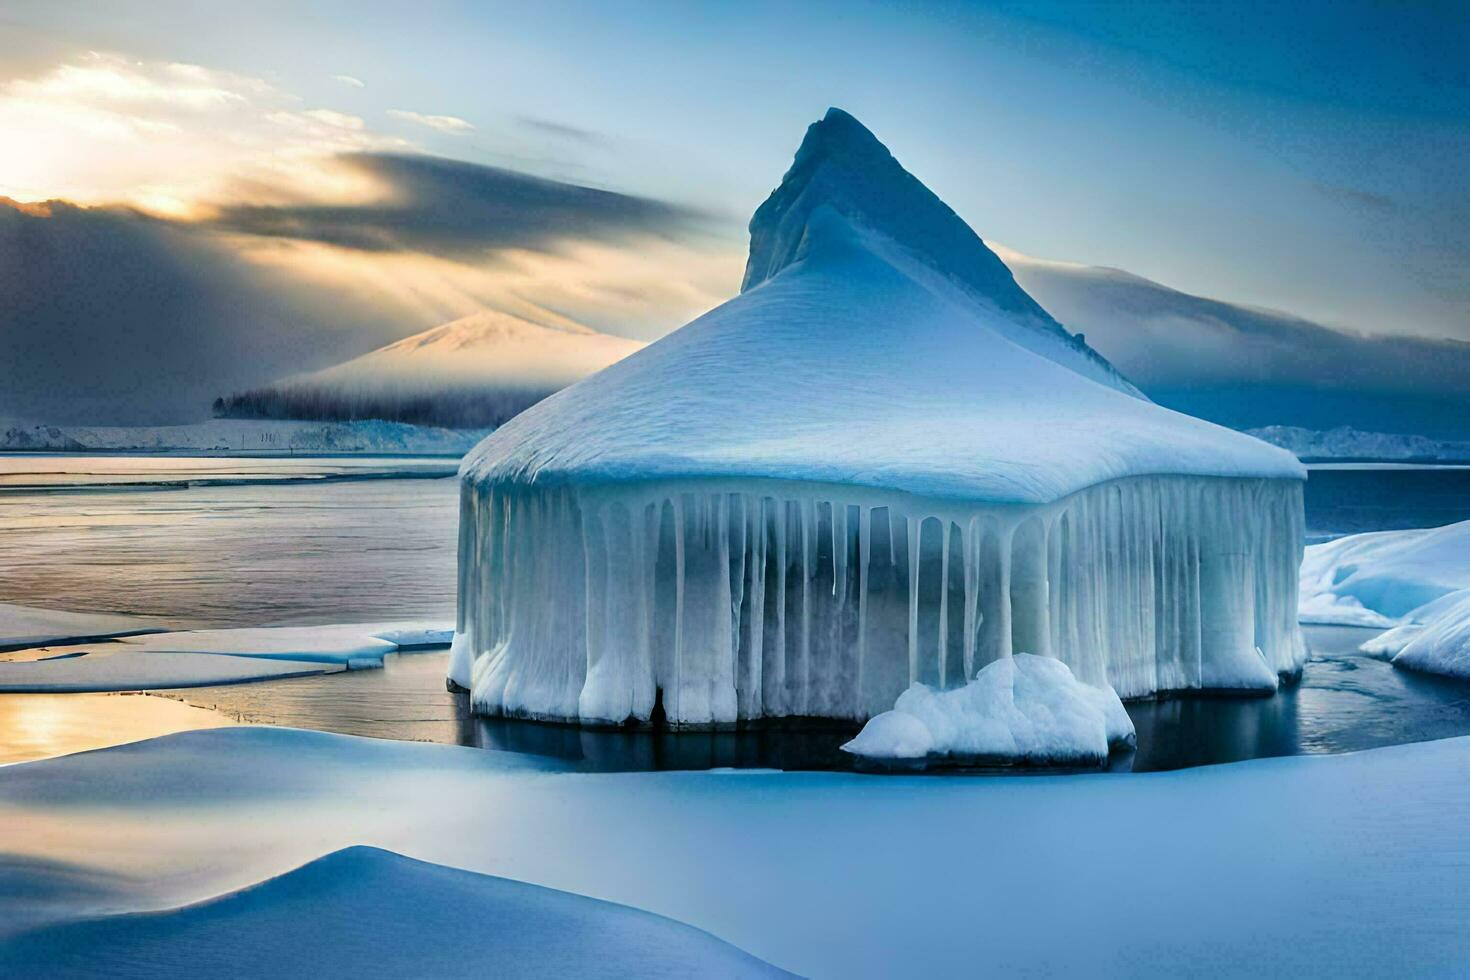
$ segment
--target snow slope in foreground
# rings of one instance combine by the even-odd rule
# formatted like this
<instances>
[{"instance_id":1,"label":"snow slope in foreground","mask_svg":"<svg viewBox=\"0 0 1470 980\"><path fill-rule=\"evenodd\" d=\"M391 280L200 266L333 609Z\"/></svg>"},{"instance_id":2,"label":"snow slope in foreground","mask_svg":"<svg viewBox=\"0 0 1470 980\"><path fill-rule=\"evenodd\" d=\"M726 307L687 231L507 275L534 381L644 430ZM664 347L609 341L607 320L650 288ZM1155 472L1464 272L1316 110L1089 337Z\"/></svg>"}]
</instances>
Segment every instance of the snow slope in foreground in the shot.
<instances>
[{"instance_id":1,"label":"snow slope in foreground","mask_svg":"<svg viewBox=\"0 0 1470 980\"><path fill-rule=\"evenodd\" d=\"M399 650L448 645L453 633L447 625L411 622L300 627L280 627L163 632L36 659L0 659L0 693L48 693L153 690L257 681L382 666L384 656Z\"/></svg>"},{"instance_id":2,"label":"snow slope in foreground","mask_svg":"<svg viewBox=\"0 0 1470 980\"><path fill-rule=\"evenodd\" d=\"M1349 536L1307 548L1301 572L1300 614L1303 622L1379 627L1388 631L1362 645L1363 651L1393 656L1393 664L1470 680L1470 521L1430 529L1376 532Z\"/></svg>"},{"instance_id":3,"label":"snow slope in foreground","mask_svg":"<svg viewBox=\"0 0 1470 980\"><path fill-rule=\"evenodd\" d=\"M488 433L485 429L444 429L377 420L330 422L279 420L215 419L198 423L163 426L92 426L7 423L0 430L0 451L35 451L68 452L91 451L252 453L271 454L302 453L351 453L462 456Z\"/></svg>"},{"instance_id":4,"label":"snow slope in foreground","mask_svg":"<svg viewBox=\"0 0 1470 980\"><path fill-rule=\"evenodd\" d=\"M758 772L582 774L512 769L520 757L452 746L397 743L277 729L243 728L191 733L0 770L0 938L26 927L120 912L170 908L242 888L356 843L626 905L689 923L784 969L815 977L1043 975L1393 976L1459 973L1470 960L1470 874L1463 816L1470 808L1470 738L1415 744L1342 756L1284 758L1167 773L991 779ZM453 913L432 925L433 935L449 947L476 948L495 922ZM332 960L352 954L326 929L298 952L330 977Z\"/></svg>"},{"instance_id":5,"label":"snow slope in foreground","mask_svg":"<svg viewBox=\"0 0 1470 980\"><path fill-rule=\"evenodd\" d=\"M785 973L697 929L642 911L537 886L418 861L375 848L357 846L340 850L263 883L180 909L67 923L36 931L0 945L0 974L70 978L130 975L164 978L237 978L243 976L321 980L325 977L379 978L440 977L546 978L779 977Z\"/></svg>"}]
</instances>

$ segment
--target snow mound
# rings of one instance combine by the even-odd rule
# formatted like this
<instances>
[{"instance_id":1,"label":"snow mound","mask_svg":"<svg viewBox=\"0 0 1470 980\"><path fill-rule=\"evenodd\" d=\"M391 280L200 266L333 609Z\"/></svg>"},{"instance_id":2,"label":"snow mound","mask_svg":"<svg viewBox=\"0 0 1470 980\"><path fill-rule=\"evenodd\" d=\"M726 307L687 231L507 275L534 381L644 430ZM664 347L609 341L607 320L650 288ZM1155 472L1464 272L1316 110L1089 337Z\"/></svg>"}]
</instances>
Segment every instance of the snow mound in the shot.
<instances>
[{"instance_id":1,"label":"snow mound","mask_svg":"<svg viewBox=\"0 0 1470 980\"><path fill-rule=\"evenodd\" d=\"M1295 618L1304 469L1292 455L1244 435L1155 406L1039 310L986 245L852 117L835 110L809 129L790 173L753 218L747 287L734 300L512 419L467 455L461 469L459 636L451 674L480 712L603 723L648 719L659 702L671 724L709 726L774 715L868 718L916 681L948 687L1017 649L1060 657L1084 682L1109 685L1124 696L1198 687L1274 690L1278 673L1297 670L1305 656Z\"/></svg>"},{"instance_id":2,"label":"snow mound","mask_svg":"<svg viewBox=\"0 0 1470 980\"><path fill-rule=\"evenodd\" d=\"M317 980L324 977L384 978L423 977L785 977L786 973L696 928L632 908L526 883L423 862L372 847L354 846L327 855L282 875L195 905L160 912L113 916L40 928L0 943L0 971L14 976L42 975L55 978L118 976L217 978L252 976ZM475 928L445 933L446 922L474 922Z\"/></svg>"},{"instance_id":3,"label":"snow mound","mask_svg":"<svg viewBox=\"0 0 1470 980\"><path fill-rule=\"evenodd\" d=\"M105 638L156 632L167 629L154 621L142 617L61 611L0 602L0 651L68 642L83 642Z\"/></svg>"},{"instance_id":4,"label":"snow mound","mask_svg":"<svg viewBox=\"0 0 1470 980\"><path fill-rule=\"evenodd\" d=\"M0 693L45 693L147 690L208 686L381 667L385 655L399 651L449 644L453 632L447 626L423 623L384 623L296 627L277 627L166 632L131 638L85 650L63 653L39 659L12 659L0 661Z\"/></svg>"},{"instance_id":5,"label":"snow mound","mask_svg":"<svg viewBox=\"0 0 1470 980\"><path fill-rule=\"evenodd\" d=\"M1393 665L1470 681L1470 590L1444 597L1434 610L1422 610L1417 614L1424 617L1423 626L1410 632L1400 632L1399 637L1403 642L1393 659Z\"/></svg>"},{"instance_id":6,"label":"snow mound","mask_svg":"<svg viewBox=\"0 0 1470 980\"><path fill-rule=\"evenodd\" d=\"M1299 582L1300 614L1303 622L1327 624L1388 627L1407 619L1418 621L1414 611L1451 593L1470 589L1470 520L1438 528L1374 532L1347 536L1305 548Z\"/></svg>"},{"instance_id":7,"label":"snow mound","mask_svg":"<svg viewBox=\"0 0 1470 980\"><path fill-rule=\"evenodd\" d=\"M942 692L918 683L900 695L892 710L872 717L857 736L842 747L847 752L869 759L906 760L940 757L1034 765L1102 765L1112 749L1134 743L1134 727L1115 691L1080 683L1064 663L1051 658L1021 653L985 666L966 686Z\"/></svg>"}]
</instances>

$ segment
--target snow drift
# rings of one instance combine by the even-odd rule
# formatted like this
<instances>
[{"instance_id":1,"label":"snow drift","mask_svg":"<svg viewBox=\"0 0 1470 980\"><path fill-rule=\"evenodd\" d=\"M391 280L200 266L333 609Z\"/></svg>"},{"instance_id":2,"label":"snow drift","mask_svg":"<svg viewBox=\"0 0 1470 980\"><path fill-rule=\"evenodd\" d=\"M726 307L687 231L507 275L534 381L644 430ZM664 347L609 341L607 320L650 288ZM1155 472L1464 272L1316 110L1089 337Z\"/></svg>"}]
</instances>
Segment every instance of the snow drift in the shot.
<instances>
[{"instance_id":1,"label":"snow drift","mask_svg":"<svg viewBox=\"0 0 1470 980\"><path fill-rule=\"evenodd\" d=\"M415 335L330 368L284 379L257 389L234 394L216 401L215 413L231 417L353 420L372 419L454 428L487 428L497 426L535 402L643 347L642 342L604 334L565 319L546 324L487 309Z\"/></svg>"},{"instance_id":2,"label":"snow drift","mask_svg":"<svg viewBox=\"0 0 1470 980\"><path fill-rule=\"evenodd\" d=\"M482 442L462 463L458 629L449 673L481 712L611 724L663 716L671 725L718 725L771 716L871 717L916 681L951 688L1017 649L1060 658L1080 680L1129 696L1179 688L1270 689L1305 659L1294 607L1302 535L1301 466L1292 456L1249 437L1157 407L1032 301L980 239L853 118L835 109L811 127L786 178L751 221L751 255L742 294L640 352L532 407Z\"/></svg>"},{"instance_id":3,"label":"snow drift","mask_svg":"<svg viewBox=\"0 0 1470 980\"><path fill-rule=\"evenodd\" d=\"M352 846L330 853L276 877L182 908L65 922L24 934L0 945L0 969L13 976L45 976L57 980L106 976L229 978L248 976L318 980L323 977L402 978L690 977L771 978L792 976L696 928L640 910L514 880L419 861L374 847ZM462 917L480 925L447 941L442 924Z\"/></svg>"}]
</instances>

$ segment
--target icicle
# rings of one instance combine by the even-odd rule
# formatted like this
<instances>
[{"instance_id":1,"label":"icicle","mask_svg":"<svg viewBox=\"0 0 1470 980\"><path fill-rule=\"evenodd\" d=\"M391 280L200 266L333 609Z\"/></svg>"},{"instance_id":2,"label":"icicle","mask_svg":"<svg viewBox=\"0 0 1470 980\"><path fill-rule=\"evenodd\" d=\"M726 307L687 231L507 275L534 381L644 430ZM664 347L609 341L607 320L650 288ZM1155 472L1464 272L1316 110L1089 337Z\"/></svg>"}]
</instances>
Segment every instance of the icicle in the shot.
<instances>
[{"instance_id":1,"label":"icicle","mask_svg":"<svg viewBox=\"0 0 1470 980\"><path fill-rule=\"evenodd\" d=\"M948 624L949 560L950 522L945 518L942 522L941 541L941 559L939 613L939 623L937 645L939 688L943 689L947 688L947 670Z\"/></svg>"},{"instance_id":2,"label":"icicle","mask_svg":"<svg viewBox=\"0 0 1470 980\"><path fill-rule=\"evenodd\" d=\"M801 714L807 714L811 711L810 690L812 616L811 585L813 558L811 551L813 544L813 525L815 521L815 504L808 498L800 503L802 589L801 600L800 664L799 673Z\"/></svg>"},{"instance_id":3,"label":"icicle","mask_svg":"<svg viewBox=\"0 0 1470 980\"><path fill-rule=\"evenodd\" d=\"M964 527L962 543L964 590L964 632L962 653L963 667L966 681L973 679L976 672L975 658L977 631L979 627L979 519L972 516Z\"/></svg>"},{"instance_id":4,"label":"icicle","mask_svg":"<svg viewBox=\"0 0 1470 980\"><path fill-rule=\"evenodd\" d=\"M673 646L672 683L665 687L665 710L672 718L682 718L683 662L686 574L685 533L685 511L683 494L673 497L674 505L675 583L676 589Z\"/></svg>"},{"instance_id":5,"label":"icicle","mask_svg":"<svg viewBox=\"0 0 1470 980\"><path fill-rule=\"evenodd\" d=\"M865 696L864 675L867 653L867 615L870 580L869 576L871 545L871 510L863 505L859 510L858 537L859 541L857 655L855 672L854 717L863 717L867 703Z\"/></svg>"},{"instance_id":6,"label":"icicle","mask_svg":"<svg viewBox=\"0 0 1470 980\"><path fill-rule=\"evenodd\" d=\"M1277 673L1299 668L1306 654L1295 621L1294 592L1301 549L1301 487L1293 482L1158 477L1115 481L1035 509L937 506L938 533L925 545L923 511L871 496L848 500L818 489L779 500L720 487L693 487L670 493L645 488L581 490L467 483L462 490L456 613L458 677L470 680L474 710L542 718L648 718L660 687L670 721L695 724L791 714L857 717L891 702L913 679L952 685L987 661L1019 649L1058 656L1081 678L1135 697L1161 687L1246 686L1269 690ZM890 565L872 554L882 510ZM949 620L964 624L958 645ZM924 649L938 659L933 679ZM923 578L927 559L938 581ZM964 593L962 615L950 608Z\"/></svg>"},{"instance_id":7,"label":"icicle","mask_svg":"<svg viewBox=\"0 0 1470 980\"><path fill-rule=\"evenodd\" d=\"M788 522L789 518L787 501L776 501L777 518L776 531L778 556L777 609L777 640L776 675L773 679L781 698L781 711L789 713L789 704L785 695L789 651L787 629L788 570L789 556L788 540L789 534Z\"/></svg>"},{"instance_id":8,"label":"icicle","mask_svg":"<svg viewBox=\"0 0 1470 980\"><path fill-rule=\"evenodd\" d=\"M919 549L922 526L922 518L915 519L911 517L907 522L909 604L908 609L908 635L909 685L919 680L919 654L918 631L919 597Z\"/></svg>"}]
</instances>

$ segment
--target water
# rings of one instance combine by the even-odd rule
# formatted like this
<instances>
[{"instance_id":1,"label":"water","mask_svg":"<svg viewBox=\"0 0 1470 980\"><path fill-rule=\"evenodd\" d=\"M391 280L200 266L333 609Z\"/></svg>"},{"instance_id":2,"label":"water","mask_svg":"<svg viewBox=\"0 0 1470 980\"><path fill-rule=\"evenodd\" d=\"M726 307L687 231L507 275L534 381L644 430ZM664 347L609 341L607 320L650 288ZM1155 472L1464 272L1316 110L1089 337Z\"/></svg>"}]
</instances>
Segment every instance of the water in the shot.
<instances>
[{"instance_id":1,"label":"water","mask_svg":"<svg viewBox=\"0 0 1470 980\"><path fill-rule=\"evenodd\" d=\"M337 482L212 484L184 489L0 493L0 600L69 609L153 615L180 625L223 626L454 617L456 485L452 479L341 480ZM445 742L550 755L604 770L715 767L842 768L850 762L837 748L855 729L841 724L736 733L613 732L472 717L464 697L444 690L444 653L390 656L386 669L144 696L66 695L24 706L12 696L0 697L0 762L113 743L174 730L240 721L294 726L361 735ZM1470 733L1470 685L1406 672L1354 651L1372 631L1311 627L1308 644L1323 657L1308 664L1300 683L1266 699L1180 698L1128 705L1139 734L1139 750L1116 767L1147 771L1268 756L1345 751ZM1470 518L1470 469L1378 468L1313 468L1306 495L1308 536L1315 540L1355 531L1428 526ZM171 458L146 464L153 482L168 482L198 461ZM75 456L60 466L74 486L93 480L92 464ZM341 460L287 460L296 474L325 472ZM212 471L239 477L245 468L235 461ZM56 738L21 736L38 730L39 720ZM285 465L252 459L249 467Z\"/></svg>"},{"instance_id":2,"label":"water","mask_svg":"<svg viewBox=\"0 0 1470 980\"><path fill-rule=\"evenodd\" d=\"M0 601L60 609L153 616L178 627L301 625L393 619L454 619L457 482L453 479L318 479L341 469L342 459L214 460L213 474L249 472L265 482L216 484L176 489L167 483L199 473L195 458L126 458L125 467L134 478L145 471L154 485L120 492L87 481L119 478L117 460L68 457L64 468L47 458L51 473L63 468L68 491L0 493ZM453 473L455 464L436 459L428 472ZM279 483L284 474L313 482ZM419 461L399 460L392 465L418 467ZM11 475L20 469L9 456Z\"/></svg>"},{"instance_id":3,"label":"water","mask_svg":"<svg viewBox=\"0 0 1470 980\"><path fill-rule=\"evenodd\" d=\"M1326 464L1312 466L1304 494L1308 542L1313 543L1348 534L1379 530L1435 527L1470 519L1470 467L1417 467L1398 464Z\"/></svg>"}]
</instances>

